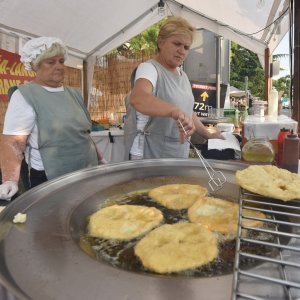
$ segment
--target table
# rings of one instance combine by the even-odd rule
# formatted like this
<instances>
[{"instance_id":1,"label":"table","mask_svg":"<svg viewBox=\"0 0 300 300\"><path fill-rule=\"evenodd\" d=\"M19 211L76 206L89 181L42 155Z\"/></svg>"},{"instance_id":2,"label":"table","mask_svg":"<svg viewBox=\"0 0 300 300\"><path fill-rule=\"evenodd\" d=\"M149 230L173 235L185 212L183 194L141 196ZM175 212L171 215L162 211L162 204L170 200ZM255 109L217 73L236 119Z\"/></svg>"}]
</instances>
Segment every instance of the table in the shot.
<instances>
[{"instance_id":1,"label":"table","mask_svg":"<svg viewBox=\"0 0 300 300\"><path fill-rule=\"evenodd\" d=\"M125 154L124 137L124 131L120 129L116 128L117 129L113 129L102 131L93 131L91 132L91 136L96 145L97 149L101 152L107 162L112 163L114 163L124 161Z\"/></svg>"},{"instance_id":2,"label":"table","mask_svg":"<svg viewBox=\"0 0 300 300\"><path fill-rule=\"evenodd\" d=\"M258 117L253 115L248 115L245 119L243 123L243 136L247 139L254 137L263 137L261 136L267 137L271 140L277 140L278 134L282 128L292 130L296 133L298 129L298 122L285 115L279 115L276 119L269 116L262 117Z\"/></svg>"}]
</instances>

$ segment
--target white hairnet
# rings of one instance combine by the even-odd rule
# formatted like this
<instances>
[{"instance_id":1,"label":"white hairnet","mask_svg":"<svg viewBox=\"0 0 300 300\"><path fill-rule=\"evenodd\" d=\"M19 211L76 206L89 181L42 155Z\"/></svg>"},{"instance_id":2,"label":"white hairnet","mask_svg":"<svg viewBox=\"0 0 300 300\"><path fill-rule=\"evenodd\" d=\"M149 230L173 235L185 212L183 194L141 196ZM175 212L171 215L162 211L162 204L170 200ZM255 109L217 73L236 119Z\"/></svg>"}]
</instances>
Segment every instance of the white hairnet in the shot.
<instances>
[{"instance_id":1,"label":"white hairnet","mask_svg":"<svg viewBox=\"0 0 300 300\"><path fill-rule=\"evenodd\" d=\"M25 43L25 44L21 51L21 59L20 57L21 62L25 65L26 70L32 70L31 62L36 58L44 51L52 46L52 44L57 43L61 45L65 50L65 60L67 57L67 50L63 43L59 38L53 37L38 37L40 38L36 38L32 39Z\"/></svg>"}]
</instances>

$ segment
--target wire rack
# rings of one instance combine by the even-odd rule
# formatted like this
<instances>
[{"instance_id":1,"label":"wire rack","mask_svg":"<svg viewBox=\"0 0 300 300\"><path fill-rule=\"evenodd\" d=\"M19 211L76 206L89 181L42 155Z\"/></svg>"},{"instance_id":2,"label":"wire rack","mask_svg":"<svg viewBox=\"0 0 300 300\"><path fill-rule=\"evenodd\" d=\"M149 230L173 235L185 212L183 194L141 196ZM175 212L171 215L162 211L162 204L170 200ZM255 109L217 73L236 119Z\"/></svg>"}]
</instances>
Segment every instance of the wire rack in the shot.
<instances>
[{"instance_id":1,"label":"wire rack","mask_svg":"<svg viewBox=\"0 0 300 300\"><path fill-rule=\"evenodd\" d=\"M239 224L235 258L233 283L232 294L232 300L239 299L268 299L277 300L287 299L300 300L300 200L285 202L264 197L250 193L245 190L241 189L239 200L240 208ZM246 209L259 211L265 213L265 218L251 217L245 216L244 211ZM256 227L244 226L243 225L245 219L255 220L264 222L264 226L260 228ZM255 266L250 269L241 268L241 260L251 260ZM257 253L253 253L247 251L247 244L258 249ZM269 251L258 251L262 247Z\"/></svg>"}]
</instances>

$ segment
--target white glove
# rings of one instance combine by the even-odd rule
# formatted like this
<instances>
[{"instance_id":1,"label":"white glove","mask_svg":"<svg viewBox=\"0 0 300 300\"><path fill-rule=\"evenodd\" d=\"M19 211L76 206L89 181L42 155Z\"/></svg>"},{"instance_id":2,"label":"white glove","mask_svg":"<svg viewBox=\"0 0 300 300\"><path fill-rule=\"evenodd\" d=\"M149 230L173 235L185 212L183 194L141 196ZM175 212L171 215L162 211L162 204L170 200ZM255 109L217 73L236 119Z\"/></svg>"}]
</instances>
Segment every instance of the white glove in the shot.
<instances>
[{"instance_id":1,"label":"white glove","mask_svg":"<svg viewBox=\"0 0 300 300\"><path fill-rule=\"evenodd\" d=\"M10 201L13 196L18 192L18 183L13 181L7 181L0 185L0 198L1 200L5 200Z\"/></svg>"},{"instance_id":2,"label":"white glove","mask_svg":"<svg viewBox=\"0 0 300 300\"><path fill-rule=\"evenodd\" d=\"M108 164L108 161L106 159L102 158L100 161L100 164Z\"/></svg>"}]
</instances>

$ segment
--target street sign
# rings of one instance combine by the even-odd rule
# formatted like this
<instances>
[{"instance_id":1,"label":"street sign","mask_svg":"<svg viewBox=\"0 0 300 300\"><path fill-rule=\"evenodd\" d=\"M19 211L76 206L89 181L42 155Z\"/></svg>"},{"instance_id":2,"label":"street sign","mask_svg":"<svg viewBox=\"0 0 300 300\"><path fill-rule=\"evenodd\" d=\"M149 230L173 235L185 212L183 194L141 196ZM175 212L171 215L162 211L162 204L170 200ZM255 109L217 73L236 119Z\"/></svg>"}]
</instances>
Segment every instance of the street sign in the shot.
<instances>
[{"instance_id":1,"label":"street sign","mask_svg":"<svg viewBox=\"0 0 300 300\"><path fill-rule=\"evenodd\" d=\"M194 105L194 110L196 113L198 117L208 117L208 112L209 108L216 108L216 85L211 83L204 83L193 81L191 81L191 84L194 97L195 100ZM221 84L220 101L220 107L223 108L224 106L227 85Z\"/></svg>"}]
</instances>

